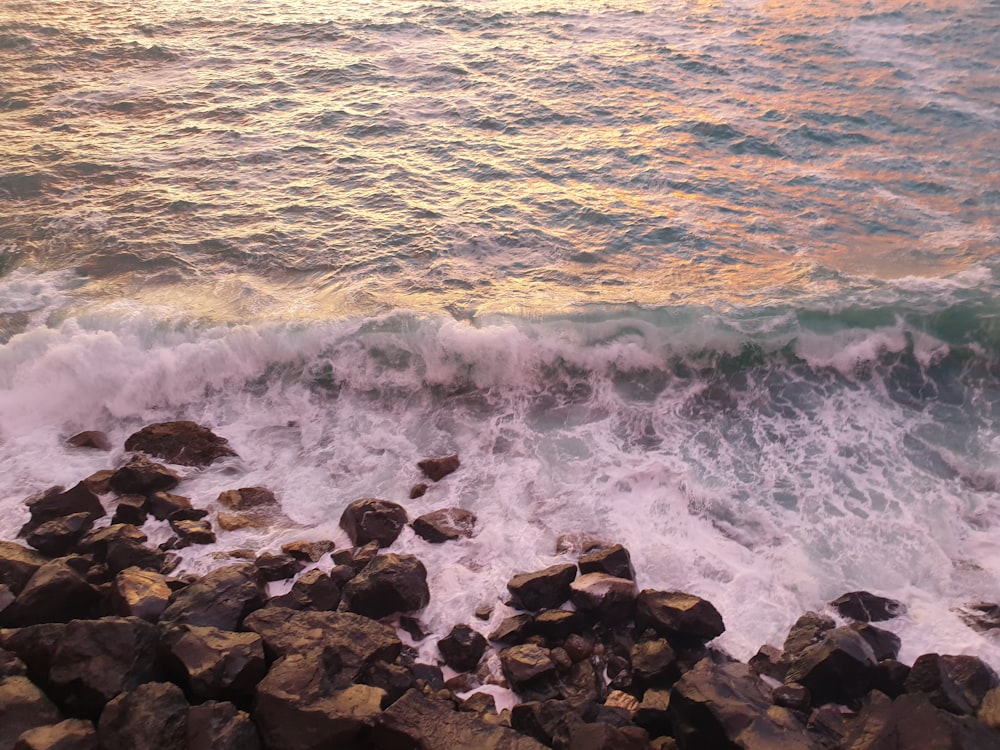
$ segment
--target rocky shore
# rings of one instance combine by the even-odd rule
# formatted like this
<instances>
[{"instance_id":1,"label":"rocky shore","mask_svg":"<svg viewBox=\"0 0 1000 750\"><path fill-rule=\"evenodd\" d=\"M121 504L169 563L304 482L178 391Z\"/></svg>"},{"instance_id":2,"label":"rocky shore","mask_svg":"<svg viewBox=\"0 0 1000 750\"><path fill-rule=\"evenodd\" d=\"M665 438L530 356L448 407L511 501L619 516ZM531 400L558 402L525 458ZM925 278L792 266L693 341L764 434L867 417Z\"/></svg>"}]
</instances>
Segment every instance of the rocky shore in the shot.
<instances>
[{"instance_id":1,"label":"rocky shore","mask_svg":"<svg viewBox=\"0 0 1000 750\"><path fill-rule=\"evenodd\" d=\"M637 588L629 551L612 540L569 538L561 543L567 562L541 570L518 572L507 583L510 605L519 612L488 628L491 611L479 611L446 634L424 634L418 615L434 595L419 558L390 551L405 524L430 543L447 544L476 533L476 516L460 508L443 508L412 520L399 503L369 497L348 504L340 521L353 546L338 549L332 541L305 540L286 544L279 553L236 550L230 560L203 576L175 575L182 547L214 542L229 529L266 524L280 513L278 500L264 487L239 487L220 494L214 516L174 490L181 478L165 464L201 467L236 453L223 438L192 422L150 424L124 443L131 456L124 465L99 472L68 489L57 486L25 500L29 518L16 541L0 541L0 750L410 750L529 750L548 747L569 750L821 750L995 750L1000 747L1000 681L991 667L974 656L925 654L909 666L898 661L900 638L875 624L906 612L903 604L866 592L851 592L829 604L845 624L823 613L803 613L780 648L765 646L745 664L711 645L726 627L712 603L686 592ZM428 483L443 481L461 466L456 455L419 462ZM999 625L996 605L982 604L969 611L970 622L984 628ZM91 431L69 439L80 449L108 450L107 436ZM145 524L168 524L174 535L160 546L148 545ZM438 635L435 658L422 660L415 644ZM512 708L499 710L493 696L509 690L518 698ZM285 594L268 596L268 582L294 581ZM409 492L415 498L428 488L418 483Z\"/></svg>"}]
</instances>

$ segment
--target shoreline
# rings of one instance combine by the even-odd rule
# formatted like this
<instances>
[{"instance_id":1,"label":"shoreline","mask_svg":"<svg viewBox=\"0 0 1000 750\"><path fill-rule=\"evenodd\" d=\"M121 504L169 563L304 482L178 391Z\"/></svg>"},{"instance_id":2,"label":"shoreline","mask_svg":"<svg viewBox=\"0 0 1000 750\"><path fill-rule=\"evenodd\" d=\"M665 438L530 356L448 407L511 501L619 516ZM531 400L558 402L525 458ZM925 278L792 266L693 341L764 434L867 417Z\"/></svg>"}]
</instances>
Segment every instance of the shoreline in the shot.
<instances>
[{"instance_id":1,"label":"shoreline","mask_svg":"<svg viewBox=\"0 0 1000 750\"><path fill-rule=\"evenodd\" d=\"M215 517L172 491L181 479L164 463L200 467L235 453L226 440L192 422L148 425L124 442L131 456L124 466L99 472L69 489L53 488L26 500L31 517L17 541L0 542L0 718L20 717L0 733L0 748L82 747L262 747L268 750L428 747L576 748L767 747L768 737L781 737L781 747L875 749L891 735L907 749L929 732L947 747L986 747L1000 743L1000 681L991 667L975 656L922 655L909 666L898 661L900 640L875 624L905 613L904 604L859 591L831 603L850 625L814 612L802 614L780 650L766 645L745 664L711 645L725 630L723 617L708 600L683 592L638 589L629 550L607 539L565 538L562 549L573 561L515 575L507 584L513 614L487 629L493 608L481 608L473 622L459 623L448 633L424 633L418 615L434 595L420 559L390 549L406 524L430 543L443 544L475 534L477 520L471 512L449 507L409 520L404 506L372 497L350 503L339 522L354 546L338 549L331 540L287 543L280 554L242 550L203 576L173 576L179 547L216 542L218 533L273 521L281 515L277 499L265 487L238 488L222 493ZM411 499L461 467L458 455L420 461L426 481L411 488ZM988 604L966 615L983 630L1000 625L1000 608ZM140 529L150 515L175 535L157 548ZM106 435L88 431L70 439L80 449L110 450ZM161 734L147 731L142 722L163 725ZM267 595L270 581L283 593Z\"/></svg>"}]
</instances>

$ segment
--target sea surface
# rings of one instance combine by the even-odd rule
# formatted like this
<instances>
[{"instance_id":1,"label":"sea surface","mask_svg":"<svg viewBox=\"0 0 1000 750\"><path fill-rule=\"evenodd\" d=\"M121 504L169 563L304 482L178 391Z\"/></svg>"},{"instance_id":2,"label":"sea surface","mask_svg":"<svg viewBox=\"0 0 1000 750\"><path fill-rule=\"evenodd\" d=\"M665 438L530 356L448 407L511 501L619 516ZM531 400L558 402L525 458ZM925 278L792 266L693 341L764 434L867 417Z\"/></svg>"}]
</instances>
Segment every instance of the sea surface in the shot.
<instances>
[{"instance_id":1,"label":"sea surface","mask_svg":"<svg viewBox=\"0 0 1000 750\"><path fill-rule=\"evenodd\" d=\"M0 538L12 538L27 516L24 497L122 462L124 437L148 422L192 418L228 438L241 457L201 470L186 469L182 492L213 512L220 490L262 484L278 493L287 520L264 530L221 532L217 544L183 550L185 570L207 570L230 548L274 549L295 538L348 540L337 524L346 503L372 495L404 503L412 516L455 505L479 515L478 537L430 546L407 529L392 550L418 554L428 567L433 600L421 617L438 634L472 618L477 605L502 602L510 575L560 562L555 540L566 532L596 536L630 548L641 587L688 590L711 599L728 625L719 643L744 660L765 643L779 644L796 616L850 590L867 589L905 602L909 613L886 626L902 635L904 662L926 651L979 654L1000 669L1000 637L975 633L953 611L971 601L1000 599L1000 7L998 0L686 0L512 0L307 2L0 0ZM456 452L463 466L416 501L407 499L421 458ZM116 447L109 453L67 448L65 438L82 429L105 430Z\"/></svg>"}]
</instances>

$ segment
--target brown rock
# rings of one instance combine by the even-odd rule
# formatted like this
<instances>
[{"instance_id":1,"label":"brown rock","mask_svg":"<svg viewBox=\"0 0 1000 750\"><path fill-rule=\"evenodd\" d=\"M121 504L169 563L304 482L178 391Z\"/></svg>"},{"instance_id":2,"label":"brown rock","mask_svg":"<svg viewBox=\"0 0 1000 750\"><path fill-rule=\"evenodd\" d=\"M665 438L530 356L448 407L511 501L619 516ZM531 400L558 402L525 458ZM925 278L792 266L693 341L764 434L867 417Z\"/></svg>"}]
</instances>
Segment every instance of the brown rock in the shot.
<instances>
[{"instance_id":1,"label":"brown rock","mask_svg":"<svg viewBox=\"0 0 1000 750\"><path fill-rule=\"evenodd\" d=\"M171 592L165 576L159 573L134 567L130 567L118 573L114 581L111 592L112 607L116 613L124 617L132 616L151 622L156 622L169 603Z\"/></svg>"},{"instance_id":2,"label":"brown rock","mask_svg":"<svg viewBox=\"0 0 1000 750\"><path fill-rule=\"evenodd\" d=\"M336 545L333 541L327 540L320 540L318 541L297 541L285 544L281 548L282 552L302 561L316 562L320 560L322 556L333 551Z\"/></svg>"},{"instance_id":3,"label":"brown rock","mask_svg":"<svg viewBox=\"0 0 1000 750\"><path fill-rule=\"evenodd\" d=\"M13 627L52 622L67 622L72 619L92 616L99 603L99 592L84 580L69 563L73 558L58 558L41 566L27 583L14 602L0 614L0 624Z\"/></svg>"},{"instance_id":4,"label":"brown rock","mask_svg":"<svg viewBox=\"0 0 1000 750\"><path fill-rule=\"evenodd\" d=\"M38 495L32 496L25 501L31 517L28 523L21 529L20 534L25 535L47 522L66 516L82 513L86 514L93 520L107 515L98 498L85 483L81 482L65 492L61 487L54 487Z\"/></svg>"},{"instance_id":5,"label":"brown rock","mask_svg":"<svg viewBox=\"0 0 1000 750\"><path fill-rule=\"evenodd\" d=\"M286 607L290 609L298 610L335 611L341 599L341 587L337 580L317 569L304 573L293 585L289 593L270 599L269 606Z\"/></svg>"},{"instance_id":6,"label":"brown rock","mask_svg":"<svg viewBox=\"0 0 1000 750\"><path fill-rule=\"evenodd\" d=\"M438 642L438 648L446 665L459 672L469 672L475 669L483 655L487 645L486 639L482 635L465 624L460 624L453 627L449 634Z\"/></svg>"},{"instance_id":7,"label":"brown rock","mask_svg":"<svg viewBox=\"0 0 1000 750\"><path fill-rule=\"evenodd\" d=\"M48 561L46 557L33 550L12 542L0 541L0 583L7 585L15 595L19 593L38 569Z\"/></svg>"},{"instance_id":8,"label":"brown rock","mask_svg":"<svg viewBox=\"0 0 1000 750\"><path fill-rule=\"evenodd\" d=\"M519 614L504 619L488 637L489 641L494 641L502 643L522 643L532 632L533 619L531 615L523 614Z\"/></svg>"},{"instance_id":9,"label":"brown rock","mask_svg":"<svg viewBox=\"0 0 1000 750\"><path fill-rule=\"evenodd\" d=\"M641 687L667 686L673 683L680 675L676 655L666 639L655 639L640 642L631 647L630 660L633 678Z\"/></svg>"},{"instance_id":10,"label":"brown rock","mask_svg":"<svg viewBox=\"0 0 1000 750\"><path fill-rule=\"evenodd\" d=\"M432 543L441 543L474 536L477 517L472 512L459 508L437 510L419 517L411 524L415 533L422 538Z\"/></svg>"},{"instance_id":11,"label":"brown rock","mask_svg":"<svg viewBox=\"0 0 1000 750\"><path fill-rule=\"evenodd\" d=\"M233 531L246 528L267 528L273 523L273 516L257 513L229 513L219 512L216 517L216 521L219 527L227 531Z\"/></svg>"},{"instance_id":12,"label":"brown rock","mask_svg":"<svg viewBox=\"0 0 1000 750\"><path fill-rule=\"evenodd\" d=\"M68 719L57 724L42 726L24 732L14 747L14 750L101 750L96 732L92 722L80 719Z\"/></svg>"},{"instance_id":13,"label":"brown rock","mask_svg":"<svg viewBox=\"0 0 1000 750\"><path fill-rule=\"evenodd\" d=\"M619 544L589 552L579 558L579 566L581 574L596 573L604 573L611 576L635 581L635 573L628 550Z\"/></svg>"},{"instance_id":14,"label":"brown rock","mask_svg":"<svg viewBox=\"0 0 1000 750\"><path fill-rule=\"evenodd\" d=\"M193 544L213 544L216 540L216 536L211 526L210 522L203 520L170 520L170 526L180 539L181 547Z\"/></svg>"},{"instance_id":15,"label":"brown rock","mask_svg":"<svg viewBox=\"0 0 1000 750\"><path fill-rule=\"evenodd\" d=\"M419 483L412 486L409 493L409 499L416 499L425 495L428 489L428 485L425 483Z\"/></svg>"},{"instance_id":16,"label":"brown rock","mask_svg":"<svg viewBox=\"0 0 1000 750\"><path fill-rule=\"evenodd\" d=\"M408 519L405 509L399 504L375 498L363 498L348 505L341 516L340 525L345 531L355 546L364 545L374 541L381 547L389 546L396 540Z\"/></svg>"},{"instance_id":17,"label":"brown rock","mask_svg":"<svg viewBox=\"0 0 1000 750\"><path fill-rule=\"evenodd\" d=\"M631 619L635 609L635 603L638 591L635 583L632 579L619 578L603 573L585 573L570 584L571 600L580 611L594 613L604 622L623 622Z\"/></svg>"},{"instance_id":18,"label":"brown rock","mask_svg":"<svg viewBox=\"0 0 1000 750\"><path fill-rule=\"evenodd\" d=\"M153 493L149 496L147 507L150 513L158 520L165 520L177 512L192 509L192 504L188 497L174 494L163 491Z\"/></svg>"},{"instance_id":19,"label":"brown rock","mask_svg":"<svg viewBox=\"0 0 1000 750\"><path fill-rule=\"evenodd\" d=\"M146 522L148 515L148 511L147 498L142 495L131 494L118 497L116 504L115 512L112 520L112 524L128 524L136 526L140 526Z\"/></svg>"},{"instance_id":20,"label":"brown rock","mask_svg":"<svg viewBox=\"0 0 1000 750\"><path fill-rule=\"evenodd\" d=\"M12 676L0 679L0 749L11 750L22 733L37 727L59 722L62 718L58 710L39 688L34 685L26 676Z\"/></svg>"},{"instance_id":21,"label":"brown rock","mask_svg":"<svg viewBox=\"0 0 1000 750\"><path fill-rule=\"evenodd\" d=\"M118 469L110 479L109 484L110 489L119 495L132 494L150 495L154 493L173 489L180 481L180 477L174 472L162 465L151 461L143 456L138 455L133 457L122 467Z\"/></svg>"},{"instance_id":22,"label":"brown rock","mask_svg":"<svg viewBox=\"0 0 1000 750\"><path fill-rule=\"evenodd\" d=\"M262 639L257 633L249 632L237 633L216 628L183 625L167 633L165 640L172 666L195 699L229 700L252 696L257 684L267 672Z\"/></svg>"},{"instance_id":23,"label":"brown rock","mask_svg":"<svg viewBox=\"0 0 1000 750\"><path fill-rule=\"evenodd\" d=\"M188 739L187 750L260 750L260 741L255 727L248 714L239 710L231 703L225 702L208 701L202 704L190 707L188 715Z\"/></svg>"},{"instance_id":24,"label":"brown rock","mask_svg":"<svg viewBox=\"0 0 1000 750\"><path fill-rule=\"evenodd\" d=\"M257 557L254 564L260 572L262 579L266 581L275 581L288 579L294 577L304 566L303 562L287 554L280 554L264 553Z\"/></svg>"},{"instance_id":25,"label":"brown rock","mask_svg":"<svg viewBox=\"0 0 1000 750\"><path fill-rule=\"evenodd\" d=\"M125 540L141 544L147 541L147 535L134 525L122 523L95 529L84 535L78 543L77 548L82 554L92 554L97 561L105 561L108 551L109 545L116 541Z\"/></svg>"},{"instance_id":26,"label":"brown rock","mask_svg":"<svg viewBox=\"0 0 1000 750\"><path fill-rule=\"evenodd\" d=\"M166 563L166 558L163 551L147 547L131 538L119 538L108 543L105 561L110 572L115 574L129 567L135 567L162 572Z\"/></svg>"},{"instance_id":27,"label":"brown rock","mask_svg":"<svg viewBox=\"0 0 1000 750\"><path fill-rule=\"evenodd\" d=\"M785 683L800 683L809 690L815 705L831 702L847 704L863 696L870 687L876 662L872 649L861 635L846 626L825 632L821 641L803 650L793 661L785 677Z\"/></svg>"},{"instance_id":28,"label":"brown rock","mask_svg":"<svg viewBox=\"0 0 1000 750\"><path fill-rule=\"evenodd\" d=\"M186 750L189 707L179 687L170 683L146 683L118 696L108 704L101 716L98 725L99 739L104 750Z\"/></svg>"},{"instance_id":29,"label":"brown rock","mask_svg":"<svg viewBox=\"0 0 1000 750\"><path fill-rule=\"evenodd\" d=\"M845 594L829 603L844 617L861 622L874 622L888 620L906 613L907 608L900 602L865 591L854 591Z\"/></svg>"},{"instance_id":30,"label":"brown rock","mask_svg":"<svg viewBox=\"0 0 1000 750\"><path fill-rule=\"evenodd\" d=\"M279 504L273 492L265 487L246 487L237 489L224 491L217 497L217 502L227 508L240 511L249 510L257 508L276 508Z\"/></svg>"},{"instance_id":31,"label":"brown rock","mask_svg":"<svg viewBox=\"0 0 1000 750\"><path fill-rule=\"evenodd\" d=\"M651 628L659 634L668 637L679 637L707 641L721 635L725 630L721 616L711 603L694 595L681 592L665 592L646 589L640 592L636 601L636 624L640 629Z\"/></svg>"},{"instance_id":32,"label":"brown rock","mask_svg":"<svg viewBox=\"0 0 1000 750\"><path fill-rule=\"evenodd\" d=\"M166 627L184 624L198 626L210 626L225 630L236 631L245 616L264 605L266 598L257 570L251 563L240 563L213 570L198 581L176 593L171 603L160 617L160 624Z\"/></svg>"},{"instance_id":33,"label":"brown rock","mask_svg":"<svg viewBox=\"0 0 1000 750\"><path fill-rule=\"evenodd\" d=\"M789 631L783 646L783 651L786 661L791 661L807 648L819 642L827 631L834 629L836 625L832 618L813 612L807 612L797 619Z\"/></svg>"},{"instance_id":34,"label":"brown rock","mask_svg":"<svg viewBox=\"0 0 1000 750\"><path fill-rule=\"evenodd\" d=\"M114 473L114 470L99 470L83 480L83 482L94 494L107 494L110 490L110 480Z\"/></svg>"},{"instance_id":35,"label":"brown rock","mask_svg":"<svg viewBox=\"0 0 1000 750\"><path fill-rule=\"evenodd\" d=\"M976 715L987 693L998 686L1000 681L991 667L977 657L969 655L950 655L924 654L917 658L905 682L906 693L925 693L933 705L955 714Z\"/></svg>"},{"instance_id":36,"label":"brown rock","mask_svg":"<svg viewBox=\"0 0 1000 750\"><path fill-rule=\"evenodd\" d=\"M528 643L511 647L501 652L500 657L502 667L505 677L516 690L539 677L554 676L556 667L551 658L550 651L537 645Z\"/></svg>"},{"instance_id":37,"label":"brown rock","mask_svg":"<svg viewBox=\"0 0 1000 750\"><path fill-rule=\"evenodd\" d=\"M421 609L428 604L430 597L426 581L426 569L417 557L410 555L385 554L377 556L367 567L345 585L342 594L349 610L375 619L398 613Z\"/></svg>"},{"instance_id":38,"label":"brown rock","mask_svg":"<svg viewBox=\"0 0 1000 750\"><path fill-rule=\"evenodd\" d=\"M148 425L132 435L125 441L125 449L129 451L139 451L174 464L198 467L206 466L219 458L237 455L229 445L227 440L216 435L210 430L189 421L176 421Z\"/></svg>"},{"instance_id":39,"label":"brown rock","mask_svg":"<svg viewBox=\"0 0 1000 750\"><path fill-rule=\"evenodd\" d=\"M90 529L93 523L93 517L88 513L76 513L43 523L27 534L26 540L28 544L46 556L54 557L67 554L81 537Z\"/></svg>"},{"instance_id":40,"label":"brown rock","mask_svg":"<svg viewBox=\"0 0 1000 750\"><path fill-rule=\"evenodd\" d=\"M423 474L433 481L439 481L449 474L459 469L460 463L458 455L450 455L442 457L426 459L417 463Z\"/></svg>"},{"instance_id":41,"label":"brown rock","mask_svg":"<svg viewBox=\"0 0 1000 750\"><path fill-rule=\"evenodd\" d=\"M558 564L542 570L529 573L517 574L507 582L507 587L511 594L514 605L519 608L531 611L556 608L570 597L570 585L576 577L577 567L572 564Z\"/></svg>"},{"instance_id":42,"label":"brown rock","mask_svg":"<svg viewBox=\"0 0 1000 750\"><path fill-rule=\"evenodd\" d=\"M74 447L95 449L105 451L111 450L111 444L106 433L99 431L84 431L74 435L67 439L67 444Z\"/></svg>"}]
</instances>

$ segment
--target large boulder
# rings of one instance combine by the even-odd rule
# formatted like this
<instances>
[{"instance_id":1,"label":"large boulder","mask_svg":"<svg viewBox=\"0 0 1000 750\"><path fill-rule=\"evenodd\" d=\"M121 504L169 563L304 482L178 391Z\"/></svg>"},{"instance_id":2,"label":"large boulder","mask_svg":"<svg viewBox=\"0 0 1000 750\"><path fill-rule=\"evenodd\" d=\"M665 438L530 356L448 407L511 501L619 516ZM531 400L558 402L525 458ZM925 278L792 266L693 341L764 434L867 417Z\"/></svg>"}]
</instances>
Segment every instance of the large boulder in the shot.
<instances>
[{"instance_id":1,"label":"large boulder","mask_svg":"<svg viewBox=\"0 0 1000 750\"><path fill-rule=\"evenodd\" d=\"M179 512L194 510L190 498L165 491L158 491L149 495L146 507L156 520L167 520Z\"/></svg>"},{"instance_id":2,"label":"large boulder","mask_svg":"<svg viewBox=\"0 0 1000 750\"><path fill-rule=\"evenodd\" d=\"M263 678L267 671L262 638L257 633L224 631L213 627L183 625L165 634L164 641L172 668L193 697L199 700L234 700L252 695L258 682Z\"/></svg>"},{"instance_id":3,"label":"large boulder","mask_svg":"<svg viewBox=\"0 0 1000 750\"><path fill-rule=\"evenodd\" d=\"M704 641L708 641L722 634L725 630L721 615L710 602L694 595L682 592L667 592L647 589L640 592L636 601L636 626L641 629L651 628L659 635L669 638L674 637Z\"/></svg>"},{"instance_id":4,"label":"large boulder","mask_svg":"<svg viewBox=\"0 0 1000 750\"><path fill-rule=\"evenodd\" d=\"M239 710L231 703L225 702L208 701L202 704L190 707L188 715L188 741L187 750L260 750L260 741L256 728L247 713Z\"/></svg>"},{"instance_id":5,"label":"large boulder","mask_svg":"<svg viewBox=\"0 0 1000 750\"><path fill-rule=\"evenodd\" d=\"M47 698L43 692L26 677L20 676L13 676L0 679L0 750L11 750L22 733L36 727L57 723L63 718L53 703Z\"/></svg>"},{"instance_id":6,"label":"large boulder","mask_svg":"<svg viewBox=\"0 0 1000 750\"><path fill-rule=\"evenodd\" d=\"M241 563L220 568L210 572L196 582L176 593L171 603L160 617L161 626L168 627L182 624L214 627L224 630L236 630L247 615L263 606L266 600L266 593L260 581L256 567L250 563Z\"/></svg>"},{"instance_id":7,"label":"large boulder","mask_svg":"<svg viewBox=\"0 0 1000 750\"><path fill-rule=\"evenodd\" d=\"M552 658L550 650L532 643L528 643L510 647L500 652L500 659L503 672L511 686L516 690L522 689L541 679L554 678L556 671L556 665Z\"/></svg>"},{"instance_id":8,"label":"large boulder","mask_svg":"<svg viewBox=\"0 0 1000 750\"><path fill-rule=\"evenodd\" d=\"M279 504L275 494L269 489L257 486L222 491L216 501L221 505L232 510L241 511L264 508L276 508Z\"/></svg>"},{"instance_id":9,"label":"large boulder","mask_svg":"<svg viewBox=\"0 0 1000 750\"><path fill-rule=\"evenodd\" d=\"M787 663L792 661L807 648L818 643L826 632L834 629L837 625L831 617L810 611L799 617L790 629L783 645L783 657Z\"/></svg>"},{"instance_id":10,"label":"large boulder","mask_svg":"<svg viewBox=\"0 0 1000 750\"><path fill-rule=\"evenodd\" d=\"M507 588L512 596L512 604L518 608L531 611L556 608L570 597L570 585L577 576L577 567L572 564L558 564L539 571L517 574L507 582Z\"/></svg>"},{"instance_id":11,"label":"large boulder","mask_svg":"<svg viewBox=\"0 0 1000 750\"><path fill-rule=\"evenodd\" d=\"M15 595L19 593L38 569L48 561L46 557L33 550L12 542L0 541L0 583L7 585Z\"/></svg>"},{"instance_id":12,"label":"large boulder","mask_svg":"<svg viewBox=\"0 0 1000 750\"><path fill-rule=\"evenodd\" d=\"M136 494L147 495L173 489L180 481L179 475L161 464L154 462L143 456L136 455L114 473L109 481L109 486L111 490L120 495Z\"/></svg>"},{"instance_id":13,"label":"large boulder","mask_svg":"<svg viewBox=\"0 0 1000 750\"><path fill-rule=\"evenodd\" d=\"M127 438L125 442L125 449L129 451L139 451L174 464L197 467L206 466L220 458L237 455L226 439L216 435L210 430L190 421L173 421L148 425Z\"/></svg>"},{"instance_id":14,"label":"large boulder","mask_svg":"<svg viewBox=\"0 0 1000 750\"><path fill-rule=\"evenodd\" d=\"M433 511L416 518L411 525L416 534L427 541L433 543L440 543L457 540L461 538L470 538L474 536L477 519L476 515L470 511L460 508L447 508Z\"/></svg>"},{"instance_id":15,"label":"large boulder","mask_svg":"<svg viewBox=\"0 0 1000 750\"><path fill-rule=\"evenodd\" d=\"M0 613L0 624L13 627L52 622L67 622L72 619L91 616L96 612L100 599L98 591L85 580L71 564L74 558L58 558L39 567L12 604Z\"/></svg>"},{"instance_id":16,"label":"large boulder","mask_svg":"<svg viewBox=\"0 0 1000 750\"><path fill-rule=\"evenodd\" d=\"M791 664L785 676L785 683L798 683L809 689L814 706L829 702L847 704L858 700L870 689L877 661L870 645L859 633L849 627L842 627L825 632L819 642L801 651Z\"/></svg>"},{"instance_id":17,"label":"large boulder","mask_svg":"<svg viewBox=\"0 0 1000 750\"><path fill-rule=\"evenodd\" d=\"M187 740L189 707L180 688L170 683L146 683L129 692L123 693L109 703L99 718L98 733L103 750L186 750Z\"/></svg>"},{"instance_id":18,"label":"large boulder","mask_svg":"<svg viewBox=\"0 0 1000 750\"><path fill-rule=\"evenodd\" d=\"M457 470L460 466L460 461L458 455L454 454L452 455L427 459L418 462L418 466L424 474L427 477L433 481L439 481L449 474Z\"/></svg>"},{"instance_id":19,"label":"large boulder","mask_svg":"<svg viewBox=\"0 0 1000 750\"><path fill-rule=\"evenodd\" d=\"M581 556L578 562L581 574L594 573L602 573L619 578L635 580L635 573L628 550L618 543L611 546L592 551Z\"/></svg>"},{"instance_id":20,"label":"large boulder","mask_svg":"<svg viewBox=\"0 0 1000 750\"><path fill-rule=\"evenodd\" d=\"M853 591L845 594L832 601L830 605L836 609L841 616L861 622L877 622L891 619L906 613L907 609L901 602L864 591Z\"/></svg>"},{"instance_id":21,"label":"large boulder","mask_svg":"<svg viewBox=\"0 0 1000 750\"><path fill-rule=\"evenodd\" d=\"M125 523L116 523L111 525L92 530L83 536L76 547L82 554L92 554L97 561L106 561L109 545L116 541L127 540L141 544L147 541L147 535L134 525Z\"/></svg>"},{"instance_id":22,"label":"large boulder","mask_svg":"<svg viewBox=\"0 0 1000 750\"><path fill-rule=\"evenodd\" d=\"M341 516L340 525L348 535L354 545L359 546L376 541L380 547L387 547L395 541L408 520L406 509L397 503L376 498L363 498L350 503Z\"/></svg>"},{"instance_id":23,"label":"large boulder","mask_svg":"<svg viewBox=\"0 0 1000 750\"><path fill-rule=\"evenodd\" d=\"M52 557L64 555L70 552L79 539L90 529L93 523L92 513L82 512L61 517L41 524L34 528L26 537L27 543L43 554Z\"/></svg>"},{"instance_id":24,"label":"large boulder","mask_svg":"<svg viewBox=\"0 0 1000 750\"><path fill-rule=\"evenodd\" d=\"M924 693L933 705L955 714L976 716L987 693L998 686L998 677L991 667L977 657L969 655L941 655L932 653L921 655L914 663L905 682L906 693Z\"/></svg>"},{"instance_id":25,"label":"large boulder","mask_svg":"<svg viewBox=\"0 0 1000 750\"><path fill-rule=\"evenodd\" d=\"M79 719L68 719L56 724L42 726L24 732L14 747L14 750L101 750L97 734L93 725L90 721Z\"/></svg>"},{"instance_id":26,"label":"large boulder","mask_svg":"<svg viewBox=\"0 0 1000 750\"><path fill-rule=\"evenodd\" d=\"M130 567L118 573L113 582L111 590L111 605L116 614L123 616L134 616L150 622L156 622L168 605L172 593L165 576L159 573L134 567Z\"/></svg>"},{"instance_id":27,"label":"large boulder","mask_svg":"<svg viewBox=\"0 0 1000 750\"><path fill-rule=\"evenodd\" d=\"M0 629L0 645L15 656L25 667L27 676L36 684L44 690L51 691L52 687L48 678L53 654L66 628L65 623L47 623L8 630Z\"/></svg>"},{"instance_id":28,"label":"large boulder","mask_svg":"<svg viewBox=\"0 0 1000 750\"><path fill-rule=\"evenodd\" d=\"M486 639L479 633L466 624L460 624L453 627L449 634L438 642L438 649L445 663L451 668L459 672L469 672L475 669L483 655L487 645Z\"/></svg>"},{"instance_id":29,"label":"large boulder","mask_svg":"<svg viewBox=\"0 0 1000 750\"><path fill-rule=\"evenodd\" d=\"M87 514L92 521L107 514L97 496L85 483L81 482L68 490L58 487L54 487L38 495L32 496L25 501L30 513L30 520L20 531L20 535L26 535L42 524L66 516L81 513Z\"/></svg>"},{"instance_id":30,"label":"large boulder","mask_svg":"<svg viewBox=\"0 0 1000 750\"><path fill-rule=\"evenodd\" d=\"M264 552L255 559L254 564L258 569L263 580L268 581L276 581L288 579L294 577L304 566L303 562L288 554L276 554Z\"/></svg>"},{"instance_id":31,"label":"large boulder","mask_svg":"<svg viewBox=\"0 0 1000 750\"><path fill-rule=\"evenodd\" d=\"M638 591L634 581L627 578L620 578L601 572L590 572L583 575L572 582L570 586L572 603L581 611L592 613L606 623L617 623L631 620L635 609L635 603Z\"/></svg>"},{"instance_id":32,"label":"large boulder","mask_svg":"<svg viewBox=\"0 0 1000 750\"><path fill-rule=\"evenodd\" d=\"M290 591L285 594L272 598L269 602L269 606L278 606L298 610L332 611L336 609L341 599L341 586L338 580L318 569L313 569L300 576L293 584Z\"/></svg>"},{"instance_id":33,"label":"large boulder","mask_svg":"<svg viewBox=\"0 0 1000 750\"><path fill-rule=\"evenodd\" d=\"M377 556L365 569L346 584L343 590L343 596L349 610L370 618L380 618L393 614L421 609L429 603L430 597L426 579L427 575L425 567L419 559L411 555L386 554Z\"/></svg>"},{"instance_id":34,"label":"large boulder","mask_svg":"<svg viewBox=\"0 0 1000 750\"><path fill-rule=\"evenodd\" d=\"M329 540L307 541L300 540L282 545L281 550L284 553L304 562L317 562L326 554L334 551L336 544Z\"/></svg>"}]
</instances>

